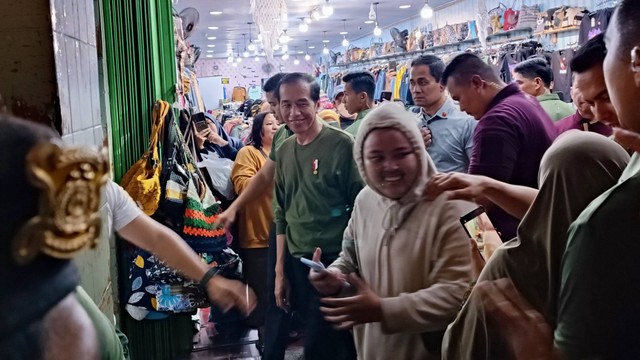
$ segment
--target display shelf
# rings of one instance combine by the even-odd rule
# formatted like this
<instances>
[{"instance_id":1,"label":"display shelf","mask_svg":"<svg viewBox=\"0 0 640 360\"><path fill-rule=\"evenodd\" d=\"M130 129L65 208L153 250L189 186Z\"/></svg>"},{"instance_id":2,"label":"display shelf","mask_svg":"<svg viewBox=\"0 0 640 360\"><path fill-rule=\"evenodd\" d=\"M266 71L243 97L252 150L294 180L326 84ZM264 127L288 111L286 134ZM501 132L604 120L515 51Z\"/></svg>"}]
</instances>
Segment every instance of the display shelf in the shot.
<instances>
[{"instance_id":1,"label":"display shelf","mask_svg":"<svg viewBox=\"0 0 640 360\"><path fill-rule=\"evenodd\" d=\"M487 43L491 43L497 41L503 41L506 37L506 39L510 39L516 37L520 38L521 37L529 35L529 36L533 34L533 29L529 28L523 28L519 29L514 29L506 31L503 31L486 36Z\"/></svg>"},{"instance_id":2,"label":"display shelf","mask_svg":"<svg viewBox=\"0 0 640 360\"><path fill-rule=\"evenodd\" d=\"M420 50L384 55L370 59L335 64L328 67L330 73L348 67L367 66L381 61L396 60L401 61L421 55L449 53L460 51L464 51L473 46L481 44L478 38L474 38L456 43L435 46ZM527 40L533 38L533 29L529 28L515 29L501 32L487 36L486 46L490 46L499 45L515 41Z\"/></svg>"},{"instance_id":3,"label":"display shelf","mask_svg":"<svg viewBox=\"0 0 640 360\"><path fill-rule=\"evenodd\" d=\"M329 66L330 69L337 68L341 68L360 65L366 65L387 60L399 60L401 61L408 58L412 58L420 55L437 54L441 52L462 51L471 46L479 44L479 40L476 38L473 39L465 40L461 42L430 47L425 49L384 55L370 59L341 63Z\"/></svg>"},{"instance_id":4,"label":"display shelf","mask_svg":"<svg viewBox=\"0 0 640 360\"><path fill-rule=\"evenodd\" d=\"M540 32L535 32L534 35L539 36L556 34L568 32L578 31L580 27L578 26L573 26L571 27L562 28L558 29L548 30Z\"/></svg>"}]
</instances>

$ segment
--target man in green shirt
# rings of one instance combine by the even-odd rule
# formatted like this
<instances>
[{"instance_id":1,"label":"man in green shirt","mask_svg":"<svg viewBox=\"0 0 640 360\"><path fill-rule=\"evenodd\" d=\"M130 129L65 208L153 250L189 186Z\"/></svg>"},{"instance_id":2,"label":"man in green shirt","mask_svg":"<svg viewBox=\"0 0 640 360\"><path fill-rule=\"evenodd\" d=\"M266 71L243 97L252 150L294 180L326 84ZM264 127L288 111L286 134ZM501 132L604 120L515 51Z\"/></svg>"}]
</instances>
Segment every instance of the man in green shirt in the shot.
<instances>
[{"instance_id":1,"label":"man in green shirt","mask_svg":"<svg viewBox=\"0 0 640 360\"><path fill-rule=\"evenodd\" d=\"M603 74L607 86L598 97L599 105L610 100L618 115L618 123L609 125L620 126L613 131L617 140L635 151L618 184L591 202L569 229L567 245L563 259L557 310L557 325L554 332L530 306L517 298L517 292L505 283L501 290L510 300L496 296L496 288L490 289L487 299L495 298L492 317L505 332L502 337L519 359L539 358L552 359L640 359L640 343L637 339L640 332L640 244L640 152L640 114L637 110L637 102L640 97L640 9L634 0L621 0L613 14L604 38L600 34L584 44L572 61L572 68L578 56L590 51L590 56L581 57L585 64Z\"/></svg>"},{"instance_id":2,"label":"man in green shirt","mask_svg":"<svg viewBox=\"0 0 640 360\"><path fill-rule=\"evenodd\" d=\"M323 262L330 263L337 258L341 248L342 236L349 220L355 199L363 185L353 157L353 140L351 136L318 120L316 116L320 89L312 76L301 73L286 74L280 82L278 92L280 111L284 120L295 135L285 140L276 154L269 155L276 165L276 200L282 211L275 213L277 237L277 253L275 295L278 306L286 310L292 306L306 321L305 359L356 359L352 335L347 331L336 331L324 318L320 310L319 296L308 280L309 269L299 261L301 257L310 258L317 247L323 248Z\"/></svg>"},{"instance_id":3,"label":"man in green shirt","mask_svg":"<svg viewBox=\"0 0 640 360\"><path fill-rule=\"evenodd\" d=\"M537 98L541 106L554 122L574 114L575 110L572 105L561 100L557 94L551 92L551 87L553 79L553 73L549 65L545 59L539 58L533 58L520 63L513 69L513 76L515 81L519 86L521 90Z\"/></svg>"},{"instance_id":4,"label":"man in green shirt","mask_svg":"<svg viewBox=\"0 0 640 360\"><path fill-rule=\"evenodd\" d=\"M592 202L583 212L569 230L569 240L563 261L560 297L558 303L558 325L555 332L555 343L566 358L592 358L635 359L640 358L640 343L636 340L640 330L640 269L638 261L640 253L640 156L636 151L616 186ZM618 115L619 127L633 133L640 133L640 116L637 103L640 98L640 12L637 1L624 0L619 3L605 34L606 56L601 55L594 66L602 66L609 97Z\"/></svg>"},{"instance_id":5,"label":"man in green shirt","mask_svg":"<svg viewBox=\"0 0 640 360\"><path fill-rule=\"evenodd\" d=\"M349 114L357 114L355 121L349 126L344 130L349 133L355 138L362 122L366 115L373 107L373 99L375 91L375 80L372 74L368 72L353 72L344 76L342 80L345 83L343 101L346 109Z\"/></svg>"}]
</instances>

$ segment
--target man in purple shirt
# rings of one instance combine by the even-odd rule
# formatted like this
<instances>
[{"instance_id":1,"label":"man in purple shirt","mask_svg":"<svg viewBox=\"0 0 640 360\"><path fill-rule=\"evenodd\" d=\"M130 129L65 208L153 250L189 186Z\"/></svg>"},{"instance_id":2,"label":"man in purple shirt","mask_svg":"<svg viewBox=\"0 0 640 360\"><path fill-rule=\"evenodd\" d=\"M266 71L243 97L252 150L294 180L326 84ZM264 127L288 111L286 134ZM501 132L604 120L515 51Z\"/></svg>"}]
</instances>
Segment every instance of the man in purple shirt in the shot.
<instances>
[{"instance_id":1,"label":"man in purple shirt","mask_svg":"<svg viewBox=\"0 0 640 360\"><path fill-rule=\"evenodd\" d=\"M473 140L474 145L469 168L469 174L484 175L506 183L537 188L537 177L541 158L557 135L557 131L548 115L541 107L536 99L523 93L516 84L504 84L493 69L476 55L466 53L457 56L448 64L442 77L442 83L447 86L452 98L459 103L460 109L468 113L479 121L474 133ZM499 208L488 208L489 215L505 241L515 237L519 221Z\"/></svg>"}]
</instances>

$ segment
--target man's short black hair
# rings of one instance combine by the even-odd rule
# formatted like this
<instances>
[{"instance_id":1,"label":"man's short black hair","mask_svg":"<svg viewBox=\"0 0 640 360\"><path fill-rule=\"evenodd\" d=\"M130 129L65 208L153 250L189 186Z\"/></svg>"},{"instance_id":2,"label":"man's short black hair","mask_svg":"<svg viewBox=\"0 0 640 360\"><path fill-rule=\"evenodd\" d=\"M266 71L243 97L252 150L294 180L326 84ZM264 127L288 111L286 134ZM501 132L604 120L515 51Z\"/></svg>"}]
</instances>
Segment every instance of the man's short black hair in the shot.
<instances>
[{"instance_id":1,"label":"man's short black hair","mask_svg":"<svg viewBox=\"0 0 640 360\"><path fill-rule=\"evenodd\" d=\"M622 55L624 59L628 58L633 47L640 45L640 4L635 0L620 0L614 14L616 22L616 26L620 36L618 43L619 49L619 53L615 55Z\"/></svg>"},{"instance_id":2,"label":"man's short black hair","mask_svg":"<svg viewBox=\"0 0 640 360\"><path fill-rule=\"evenodd\" d=\"M305 73L295 72L291 73L285 74L279 82L275 91L276 96L278 101L280 101L280 90L283 84L291 84L299 82L304 82L310 84L310 95L313 102L316 103L320 100L320 86L316 81L314 77Z\"/></svg>"},{"instance_id":3,"label":"man's short black hair","mask_svg":"<svg viewBox=\"0 0 640 360\"><path fill-rule=\"evenodd\" d=\"M570 63L571 71L575 73L583 73L596 66L602 66L607 52L606 46L604 40L604 34L601 33L587 41L574 55Z\"/></svg>"},{"instance_id":4,"label":"man's short black hair","mask_svg":"<svg viewBox=\"0 0 640 360\"><path fill-rule=\"evenodd\" d=\"M361 93L363 92L367 94L369 100L373 101L374 97L376 84L374 76L369 72L362 71L360 72L352 72L344 76L341 80L345 83L349 83L352 89L357 93Z\"/></svg>"},{"instance_id":5,"label":"man's short black hair","mask_svg":"<svg viewBox=\"0 0 640 360\"><path fill-rule=\"evenodd\" d=\"M522 62L518 64L514 67L513 72L517 73L528 79L533 80L536 78L540 78L543 82L546 88L550 88L553 80L553 73L551 68L546 60L542 58L533 58Z\"/></svg>"},{"instance_id":6,"label":"man's short black hair","mask_svg":"<svg viewBox=\"0 0 640 360\"><path fill-rule=\"evenodd\" d=\"M493 82L499 82L501 81L497 74L492 67L475 54L465 53L456 56L445 68L442 75L441 84L446 85L450 77L455 77L456 81L469 82L473 76L477 75L485 80Z\"/></svg>"},{"instance_id":7,"label":"man's short black hair","mask_svg":"<svg viewBox=\"0 0 640 360\"><path fill-rule=\"evenodd\" d=\"M267 93L269 93L275 91L278 85L281 80L286 74L287 73L277 73L269 78L265 82L263 86L263 91Z\"/></svg>"},{"instance_id":8,"label":"man's short black hair","mask_svg":"<svg viewBox=\"0 0 640 360\"><path fill-rule=\"evenodd\" d=\"M434 55L423 55L418 57L411 62L411 67L414 67L422 65L428 66L430 74L434 77L437 82L440 82L442 78L445 69L445 65L443 61L438 57Z\"/></svg>"}]
</instances>

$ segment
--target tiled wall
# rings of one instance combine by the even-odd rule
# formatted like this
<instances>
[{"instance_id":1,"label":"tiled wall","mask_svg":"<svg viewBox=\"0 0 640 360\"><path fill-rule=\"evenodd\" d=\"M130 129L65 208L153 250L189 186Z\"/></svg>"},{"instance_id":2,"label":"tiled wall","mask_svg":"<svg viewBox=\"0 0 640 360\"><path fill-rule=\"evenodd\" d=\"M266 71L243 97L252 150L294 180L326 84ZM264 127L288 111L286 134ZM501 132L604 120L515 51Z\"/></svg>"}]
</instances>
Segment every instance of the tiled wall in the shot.
<instances>
[{"instance_id":1,"label":"tiled wall","mask_svg":"<svg viewBox=\"0 0 640 360\"><path fill-rule=\"evenodd\" d=\"M94 1L80 0L49 0L51 8L51 23L53 31L53 41L57 88L59 98L63 138L66 143L80 145L102 145L106 127L101 104L101 87L99 75ZM82 286L105 313L111 315L114 310L110 278L111 261L113 250L113 242L104 225L98 248L84 252L75 260L81 271ZM103 219L106 214L103 202L102 209Z\"/></svg>"},{"instance_id":2,"label":"tiled wall","mask_svg":"<svg viewBox=\"0 0 640 360\"><path fill-rule=\"evenodd\" d=\"M2 18L0 26L0 95L10 114L57 128L67 143L87 145L101 144L103 137L103 118L101 114L99 78L96 45L96 32L93 0L1 0L0 7ZM103 231L98 249L85 251L77 260L82 276L82 285L106 314L113 314L112 298L109 286L110 246L108 235Z\"/></svg>"}]
</instances>

